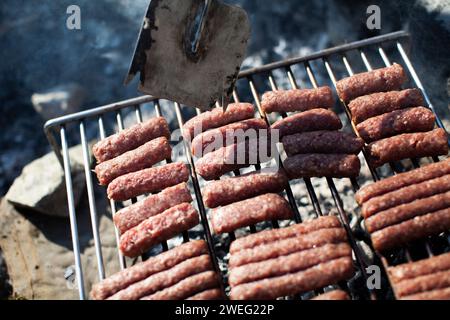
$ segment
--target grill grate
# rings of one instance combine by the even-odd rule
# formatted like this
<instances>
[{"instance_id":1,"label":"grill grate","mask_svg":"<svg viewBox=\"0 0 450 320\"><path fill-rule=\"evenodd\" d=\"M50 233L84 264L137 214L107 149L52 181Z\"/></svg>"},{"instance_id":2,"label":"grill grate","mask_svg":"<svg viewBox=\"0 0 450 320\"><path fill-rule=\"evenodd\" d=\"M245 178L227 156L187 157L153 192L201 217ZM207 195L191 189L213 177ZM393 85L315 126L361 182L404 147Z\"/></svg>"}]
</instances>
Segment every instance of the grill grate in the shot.
<instances>
[{"instance_id":1,"label":"grill grate","mask_svg":"<svg viewBox=\"0 0 450 320\"><path fill-rule=\"evenodd\" d=\"M407 32L401 31L359 41L328 49L304 57L289 59L240 72L237 88L232 95L237 103L244 95L246 100L253 100L261 117L271 124L272 120L263 113L260 102L261 91L257 89L258 85L273 90L279 87L274 73L280 73L286 78L290 88L300 88L293 68L300 68L305 79L313 87L319 86L318 75L325 79L321 85L336 85L336 70L343 65L346 72L342 77L354 74L349 55L357 51L359 57L352 60L355 64L362 62L366 69L361 71L371 70L372 66L367 53L374 50L386 66L391 63L385 50L389 49L398 54L412 77L414 85L422 90L429 109L435 110L401 43L409 39ZM105 122L115 116L119 131L124 129L122 111L129 110L135 113L136 122L143 122L142 109L145 104L152 104L157 116L163 116L159 100L148 95L119 102L52 120L46 123L45 131L49 141L65 172L71 231L75 260L78 287L80 299L86 298L73 193L67 129L68 125L78 124L80 138L83 149L83 155L88 201L96 255L99 281L104 279L106 273L103 261L93 180L90 162L90 150L87 138L88 121L94 120L98 126L98 136L102 139L106 137ZM326 178L326 183L335 207L346 230L354 253L355 261L363 280L367 280L366 268L368 264L358 243L359 239L351 229L350 219L357 217L356 213L346 211L341 195L332 178ZM189 164L191 177L204 232L216 271L220 271L215 243L208 224L207 213L202 198L199 179L188 143L184 141L184 155ZM413 261L417 254L408 247L378 258L385 268L393 264L406 261ZM303 179L315 217L323 215L319 199L328 199L329 195L318 194L311 179ZM367 156L365 167L369 170L373 181L380 180L384 176L398 173L404 169L403 162L390 164L390 171L386 174L383 170L371 168L367 163ZM294 211L296 223L301 221L300 209L290 185L285 192ZM425 256L432 256L443 241L440 238L434 241L428 240L418 245L425 247ZM178 103L173 103L179 129L184 123L182 108ZM346 104L341 101L337 111L344 111L355 133L357 133ZM350 191L355 192L360 188L357 179L344 179ZM377 298L375 292L362 289L361 292L351 292L355 296ZM126 261L118 249L118 255L121 269L126 268ZM111 213L115 215L117 204L110 200ZM420 166L420 160L412 159L413 168ZM339 283L340 287L349 290L349 283ZM184 242L189 241L189 235L186 231L183 235ZM168 250L168 243L162 243L162 250ZM438 127L444 128L441 120L437 117ZM249 232L256 232L256 226L251 226ZM279 223L273 220L272 225L276 229ZM230 240L235 239L235 233L229 235ZM318 294L324 290L318 290L312 294ZM115 229L117 243L119 234ZM448 239L444 239L445 245L448 246ZM288 114L280 114L282 118ZM432 161L440 161L437 157ZM236 170L235 175L241 174ZM297 182L290 182L295 186ZM59 134L60 144L57 138ZM254 168L260 169L259 165Z\"/></svg>"}]
</instances>

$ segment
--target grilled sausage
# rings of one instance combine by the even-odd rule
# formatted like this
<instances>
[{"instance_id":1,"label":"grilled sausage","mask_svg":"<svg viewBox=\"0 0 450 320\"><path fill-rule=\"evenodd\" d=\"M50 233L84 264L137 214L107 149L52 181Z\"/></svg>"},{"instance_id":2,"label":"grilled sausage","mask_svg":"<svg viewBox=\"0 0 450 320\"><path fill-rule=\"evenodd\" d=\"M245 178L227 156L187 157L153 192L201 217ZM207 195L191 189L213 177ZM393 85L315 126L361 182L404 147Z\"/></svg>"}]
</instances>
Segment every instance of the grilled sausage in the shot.
<instances>
[{"instance_id":1,"label":"grilled sausage","mask_svg":"<svg viewBox=\"0 0 450 320\"><path fill-rule=\"evenodd\" d=\"M351 134L339 131L314 131L312 132L306 132L283 137L282 142L285 150L288 156L300 154L320 153L323 154L359 154L364 146L364 141L361 139Z\"/></svg>"},{"instance_id":2,"label":"grilled sausage","mask_svg":"<svg viewBox=\"0 0 450 320\"><path fill-rule=\"evenodd\" d=\"M398 110L369 119L357 125L357 129L361 137L368 143L399 134L406 133L431 131L434 127L436 118L431 110L423 107L417 107L415 108L410 108Z\"/></svg>"},{"instance_id":3,"label":"grilled sausage","mask_svg":"<svg viewBox=\"0 0 450 320\"><path fill-rule=\"evenodd\" d=\"M379 212L376 214L368 217L365 221L366 228L371 233L392 225L414 218L414 217L423 215L450 207L450 192L444 193L421 199L416 200L412 202L404 204Z\"/></svg>"},{"instance_id":4,"label":"grilled sausage","mask_svg":"<svg viewBox=\"0 0 450 320\"><path fill-rule=\"evenodd\" d=\"M283 163L290 179L294 179L316 177L330 177L334 178L357 177L360 171L360 163L359 159L356 155L334 154L301 154L289 157Z\"/></svg>"},{"instance_id":5,"label":"grilled sausage","mask_svg":"<svg viewBox=\"0 0 450 320\"><path fill-rule=\"evenodd\" d=\"M402 66L398 64L393 64L392 66L354 75L343 79L337 82L336 86L339 97L345 102L348 102L358 97L377 92L385 92L400 89L403 84L407 79L407 78Z\"/></svg>"},{"instance_id":6,"label":"grilled sausage","mask_svg":"<svg viewBox=\"0 0 450 320\"><path fill-rule=\"evenodd\" d=\"M373 167L379 167L387 163L402 160L408 158L418 158L422 157L446 155L448 154L448 140L447 133L442 129L436 129L432 131L424 133L414 133L404 134L384 139L370 144L367 148L369 154L370 160L369 160Z\"/></svg>"},{"instance_id":7,"label":"grilled sausage","mask_svg":"<svg viewBox=\"0 0 450 320\"><path fill-rule=\"evenodd\" d=\"M267 193L274 193L281 192L288 185L288 179L284 171L280 170L275 172L269 171L261 171L252 173L237 177L233 177L222 180L211 182L202 189L204 203L210 208L215 208L253 197L259 195Z\"/></svg>"},{"instance_id":8,"label":"grilled sausage","mask_svg":"<svg viewBox=\"0 0 450 320\"><path fill-rule=\"evenodd\" d=\"M282 138L285 136L292 135L297 133L314 131L325 130L338 130L342 128L342 123L338 116L333 111L325 109L313 109L302 113L298 113L276 122L272 125L272 129L279 130L279 137Z\"/></svg>"},{"instance_id":9,"label":"grilled sausage","mask_svg":"<svg viewBox=\"0 0 450 320\"><path fill-rule=\"evenodd\" d=\"M372 243L375 249L381 252L393 248L399 247L412 241L428 237L428 236L437 235L450 229L450 207L442 210L416 217L413 219L382 229L371 234Z\"/></svg>"},{"instance_id":10,"label":"grilled sausage","mask_svg":"<svg viewBox=\"0 0 450 320\"><path fill-rule=\"evenodd\" d=\"M111 136L95 144L93 148L93 153L99 164L100 163L112 159L126 152L134 149L146 143L159 137L165 137L170 140L170 134L169 127L166 120L162 117L156 117L158 118L153 118L143 123L137 124L129 128Z\"/></svg>"},{"instance_id":11,"label":"grilled sausage","mask_svg":"<svg viewBox=\"0 0 450 320\"><path fill-rule=\"evenodd\" d=\"M282 197L277 194L266 194L264 195L234 203L220 208L214 209L212 213L212 217L211 222L214 233L219 234L231 232L239 228L256 224L263 221L278 220L283 220L292 218L293 214L288 202Z\"/></svg>"},{"instance_id":12,"label":"grilled sausage","mask_svg":"<svg viewBox=\"0 0 450 320\"><path fill-rule=\"evenodd\" d=\"M418 89L405 89L407 90L399 91L381 92L359 97L350 102L349 106L354 124L358 124L370 118L374 117L400 109L421 106L425 104L421 91Z\"/></svg>"},{"instance_id":13,"label":"grilled sausage","mask_svg":"<svg viewBox=\"0 0 450 320\"><path fill-rule=\"evenodd\" d=\"M316 108L332 108L334 103L332 91L330 87L321 87L314 89L303 89L281 90L266 92L262 97L261 107L265 113L281 112L288 112L305 111Z\"/></svg>"},{"instance_id":14,"label":"grilled sausage","mask_svg":"<svg viewBox=\"0 0 450 320\"><path fill-rule=\"evenodd\" d=\"M323 229L309 233L300 237L292 237L258 246L250 249L242 250L230 256L229 265L230 269L243 265L271 259L301 251L322 246L326 244L343 242L347 240L346 232L342 227L338 228Z\"/></svg>"},{"instance_id":15,"label":"grilled sausage","mask_svg":"<svg viewBox=\"0 0 450 320\"><path fill-rule=\"evenodd\" d=\"M172 208L171 208L156 216L147 219L137 226L129 230L122 235L120 239L120 249L123 254L128 257L136 257L144 253L153 246L161 242L169 239L184 231L186 231L194 227L199 224L199 216L197 211L191 204L185 203Z\"/></svg>"},{"instance_id":16,"label":"grilled sausage","mask_svg":"<svg viewBox=\"0 0 450 320\"><path fill-rule=\"evenodd\" d=\"M189 177L189 171L187 167L184 163L179 162L158 167L146 169L121 176L112 181L109 185L107 190L108 198L117 201L125 201L143 194L158 192L166 188L188 181Z\"/></svg>"},{"instance_id":17,"label":"grilled sausage","mask_svg":"<svg viewBox=\"0 0 450 320\"><path fill-rule=\"evenodd\" d=\"M199 158L203 157L205 154L216 151L222 147L228 146L240 142L244 142L246 138L255 139L259 137L260 130L264 130L262 136L270 136L268 124L262 119L249 119L240 122L234 123L215 129L210 130L198 135L193 139L191 148L193 155Z\"/></svg>"},{"instance_id":18,"label":"grilled sausage","mask_svg":"<svg viewBox=\"0 0 450 320\"><path fill-rule=\"evenodd\" d=\"M249 249L276 241L282 240L300 235L307 234L321 229L338 228L342 226L339 220L336 216L324 216L316 219L303 222L300 224L295 224L289 227L278 229L262 231L236 240L230 245L230 253L233 254L245 249Z\"/></svg>"},{"instance_id":19,"label":"grilled sausage","mask_svg":"<svg viewBox=\"0 0 450 320\"><path fill-rule=\"evenodd\" d=\"M116 178L125 174L142 170L143 169L151 167L157 163L170 158L172 150L166 137L162 137L151 141L133 150L127 152L113 159L103 162L96 166L95 171L98 179L101 185L107 185Z\"/></svg>"},{"instance_id":20,"label":"grilled sausage","mask_svg":"<svg viewBox=\"0 0 450 320\"><path fill-rule=\"evenodd\" d=\"M276 277L261 280L236 286L231 289L231 300L258 300L275 299L279 297L293 295L323 287L350 278L354 272L353 265L351 257L344 257L323 263L303 271Z\"/></svg>"},{"instance_id":21,"label":"grilled sausage","mask_svg":"<svg viewBox=\"0 0 450 320\"><path fill-rule=\"evenodd\" d=\"M111 296L107 300L137 300L144 297L165 289L178 283L184 279L200 273L212 270L212 265L210 257L207 254L187 260L177 265L172 268L153 275L139 282L135 283Z\"/></svg>"},{"instance_id":22,"label":"grilled sausage","mask_svg":"<svg viewBox=\"0 0 450 320\"><path fill-rule=\"evenodd\" d=\"M256 140L254 139L246 142L232 145L207 154L202 158L197 161L196 165L197 173L204 179L208 181L219 179L223 175L230 172L253 165L257 164L262 160L265 162L269 161L272 156L272 148L270 143L261 139ZM267 157L267 159L263 159L263 157Z\"/></svg>"},{"instance_id":23,"label":"grilled sausage","mask_svg":"<svg viewBox=\"0 0 450 320\"><path fill-rule=\"evenodd\" d=\"M197 301L218 300L225 300L225 296L221 289L210 289L199 293L186 299L187 300Z\"/></svg>"},{"instance_id":24,"label":"grilled sausage","mask_svg":"<svg viewBox=\"0 0 450 320\"><path fill-rule=\"evenodd\" d=\"M199 115L186 122L183 128L183 134L188 141L194 139L197 135L210 129L217 128L235 122L253 118L255 111L253 105L248 103L236 103L228 105L227 109L224 113L222 108L217 108Z\"/></svg>"},{"instance_id":25,"label":"grilled sausage","mask_svg":"<svg viewBox=\"0 0 450 320\"><path fill-rule=\"evenodd\" d=\"M450 253L443 254L426 259L400 265L398 266L388 268L388 274L392 282L396 283L408 279L417 278L417 277L434 273L447 270L450 270Z\"/></svg>"},{"instance_id":26,"label":"grilled sausage","mask_svg":"<svg viewBox=\"0 0 450 320\"><path fill-rule=\"evenodd\" d=\"M170 208L183 203L188 203L192 202L191 194L186 183L182 183L173 187L168 188L157 194L148 196L146 199L129 206L117 212L113 218L114 222L120 233L123 233L137 225L148 218L159 214Z\"/></svg>"},{"instance_id":27,"label":"grilled sausage","mask_svg":"<svg viewBox=\"0 0 450 320\"><path fill-rule=\"evenodd\" d=\"M443 271L406 280L395 284L394 289L396 296L401 297L437 289L442 289L450 287L450 270L445 270L447 271Z\"/></svg>"},{"instance_id":28,"label":"grilled sausage","mask_svg":"<svg viewBox=\"0 0 450 320\"><path fill-rule=\"evenodd\" d=\"M377 213L400 205L409 203L415 200L428 197L445 192L450 191L450 175L446 175L441 177L405 187L391 192L378 197L373 198L363 204L362 209L362 215L367 218Z\"/></svg>"},{"instance_id":29,"label":"grilled sausage","mask_svg":"<svg viewBox=\"0 0 450 320\"><path fill-rule=\"evenodd\" d=\"M450 287L446 288L429 291L419 293L402 297L401 296L400 300L450 300Z\"/></svg>"},{"instance_id":30,"label":"grilled sausage","mask_svg":"<svg viewBox=\"0 0 450 320\"><path fill-rule=\"evenodd\" d=\"M117 273L94 285L91 291L91 297L96 300L103 300L125 288L150 276L171 268L186 260L208 253L208 248L206 242L202 240L196 240L181 245L159 255L151 258L144 262L139 263Z\"/></svg>"},{"instance_id":31,"label":"grilled sausage","mask_svg":"<svg viewBox=\"0 0 450 320\"><path fill-rule=\"evenodd\" d=\"M352 253L350 246L346 243L342 243L340 244L327 244L321 247L315 248L308 250L293 253L285 256L281 256L276 258L254 263L248 264L235 268L231 269L229 276L229 282L232 287L245 283L292 273L307 269L321 263L343 257L349 257Z\"/></svg>"},{"instance_id":32,"label":"grilled sausage","mask_svg":"<svg viewBox=\"0 0 450 320\"><path fill-rule=\"evenodd\" d=\"M424 181L433 179L450 173L450 159L448 159L440 162L431 164L417 169L384 179L376 183L361 188L356 194L356 201L361 205L370 199L410 185L420 183Z\"/></svg>"},{"instance_id":33,"label":"grilled sausage","mask_svg":"<svg viewBox=\"0 0 450 320\"><path fill-rule=\"evenodd\" d=\"M140 300L182 300L186 299L195 294L209 289L216 288L219 286L218 282L219 280L217 274L213 271L208 271L189 277L183 280L175 285L143 298Z\"/></svg>"},{"instance_id":34,"label":"grilled sausage","mask_svg":"<svg viewBox=\"0 0 450 320\"><path fill-rule=\"evenodd\" d=\"M322 300L323 301L338 301L343 300L341 301L347 300L351 300L347 292L346 292L342 290L333 290L320 295L310 300L318 301Z\"/></svg>"}]
</instances>

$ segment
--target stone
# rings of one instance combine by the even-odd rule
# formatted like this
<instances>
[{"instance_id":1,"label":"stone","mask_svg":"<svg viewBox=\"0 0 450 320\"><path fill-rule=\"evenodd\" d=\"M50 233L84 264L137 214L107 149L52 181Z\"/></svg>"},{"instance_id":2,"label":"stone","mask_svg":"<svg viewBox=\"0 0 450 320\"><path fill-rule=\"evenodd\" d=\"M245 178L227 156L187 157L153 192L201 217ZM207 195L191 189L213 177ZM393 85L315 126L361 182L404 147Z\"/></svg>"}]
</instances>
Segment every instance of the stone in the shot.
<instances>
[{"instance_id":1,"label":"stone","mask_svg":"<svg viewBox=\"0 0 450 320\"><path fill-rule=\"evenodd\" d=\"M36 160L25 166L21 174L13 183L6 195L6 199L12 204L18 207L29 209L47 215L61 217L67 217L68 213L67 196L64 175L63 171L54 153L50 153ZM69 152L71 159L73 189L75 205L77 205L84 190L85 175L83 167L83 159L82 146L78 145L70 149Z\"/></svg>"},{"instance_id":2,"label":"stone","mask_svg":"<svg viewBox=\"0 0 450 320\"><path fill-rule=\"evenodd\" d=\"M70 276L70 270L74 270L74 259L69 220L46 216L38 216L25 210L18 211L3 198L0 203L0 245L8 270L10 282L13 290L12 297L39 300L64 300L79 299L78 292L74 276ZM99 281L92 230L86 199L79 207L77 214L79 237L86 295L89 293L93 284ZM99 215L99 227L101 238L104 266L105 265L107 277L118 271L119 267L113 224L109 213ZM100 212L108 213L106 201L98 201L97 206Z\"/></svg>"},{"instance_id":3,"label":"stone","mask_svg":"<svg viewBox=\"0 0 450 320\"><path fill-rule=\"evenodd\" d=\"M83 103L84 103L86 94L84 88L77 84L73 84L63 85L52 88L41 93L36 93L32 95L31 100L34 108L44 120L48 120L80 111Z\"/></svg>"}]
</instances>

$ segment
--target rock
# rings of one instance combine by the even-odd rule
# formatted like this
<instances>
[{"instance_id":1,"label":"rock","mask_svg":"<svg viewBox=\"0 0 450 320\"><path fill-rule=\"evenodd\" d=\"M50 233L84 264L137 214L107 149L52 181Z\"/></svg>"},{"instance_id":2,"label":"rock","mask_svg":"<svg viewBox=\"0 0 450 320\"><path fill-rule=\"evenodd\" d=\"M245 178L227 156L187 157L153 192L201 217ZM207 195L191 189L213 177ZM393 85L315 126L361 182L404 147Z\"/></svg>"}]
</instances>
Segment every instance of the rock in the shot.
<instances>
[{"instance_id":1,"label":"rock","mask_svg":"<svg viewBox=\"0 0 450 320\"><path fill-rule=\"evenodd\" d=\"M35 214L23 211L19 212L3 198L0 204L0 243L9 273L10 282L13 288L13 296L28 299L50 299L60 300L79 299L78 291L69 274L74 268L74 259L69 221L48 216L36 216ZM86 288L86 295L90 291L92 284L99 281L90 221L86 200L80 204L77 214L82 265ZM117 272L119 268L113 225L109 215L100 215L99 220L99 226L102 244L103 259L107 275ZM107 212L105 201L97 203L99 212Z\"/></svg>"},{"instance_id":2,"label":"rock","mask_svg":"<svg viewBox=\"0 0 450 320\"><path fill-rule=\"evenodd\" d=\"M34 108L41 116L45 120L47 120L80 111L85 99L85 91L79 84L69 84L52 88L42 93L36 93L32 95L31 100Z\"/></svg>"},{"instance_id":3,"label":"rock","mask_svg":"<svg viewBox=\"0 0 450 320\"><path fill-rule=\"evenodd\" d=\"M1 249L0 250L0 299L4 299L8 298L11 294L11 286L9 281L9 277L7 271L6 263L3 257L3 255Z\"/></svg>"},{"instance_id":4,"label":"rock","mask_svg":"<svg viewBox=\"0 0 450 320\"><path fill-rule=\"evenodd\" d=\"M6 199L11 203L19 207L28 209L52 216L64 217L68 217L68 211L66 189L64 175L61 167L54 153L50 153L36 160L25 166L20 176L16 179L6 195ZM75 204L78 204L80 198L84 190L85 176L82 161L82 147L80 145L70 149L73 187Z\"/></svg>"}]
</instances>

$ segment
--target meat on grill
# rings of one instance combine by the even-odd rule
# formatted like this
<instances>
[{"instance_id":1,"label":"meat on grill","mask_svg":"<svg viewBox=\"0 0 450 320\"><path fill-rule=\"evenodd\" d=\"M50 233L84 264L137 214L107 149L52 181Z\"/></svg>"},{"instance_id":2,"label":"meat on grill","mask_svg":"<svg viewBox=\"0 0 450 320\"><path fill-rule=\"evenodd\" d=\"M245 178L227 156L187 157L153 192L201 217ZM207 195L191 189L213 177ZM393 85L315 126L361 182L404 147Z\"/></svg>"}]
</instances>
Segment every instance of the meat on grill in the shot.
<instances>
[{"instance_id":1,"label":"meat on grill","mask_svg":"<svg viewBox=\"0 0 450 320\"><path fill-rule=\"evenodd\" d=\"M339 97L345 102L348 102L358 97L378 92L385 92L400 89L403 84L407 79L406 75L402 66L398 64L393 64L392 66L358 74L345 78L337 82L336 86Z\"/></svg>"},{"instance_id":2,"label":"meat on grill","mask_svg":"<svg viewBox=\"0 0 450 320\"><path fill-rule=\"evenodd\" d=\"M137 300L145 296L147 296L170 287L189 277L204 272L213 270L211 260L208 254L207 254L187 260L169 269L150 276L150 277L135 283L111 296L107 300Z\"/></svg>"},{"instance_id":3,"label":"meat on grill","mask_svg":"<svg viewBox=\"0 0 450 320\"><path fill-rule=\"evenodd\" d=\"M323 246L307 250L301 251L271 259L259 262L244 265L230 270L229 278L229 282L232 287L238 285L255 281L267 278L275 277L296 272L310 268L321 263L347 256L351 256L352 252L350 246L346 243L342 243L338 244L326 244Z\"/></svg>"},{"instance_id":4,"label":"meat on grill","mask_svg":"<svg viewBox=\"0 0 450 320\"><path fill-rule=\"evenodd\" d=\"M450 270L450 252L444 254L432 257L424 260L420 260L415 262L403 264L398 266L388 268L388 274L392 282L396 283L405 280L421 276L443 271Z\"/></svg>"},{"instance_id":5,"label":"meat on grill","mask_svg":"<svg viewBox=\"0 0 450 320\"><path fill-rule=\"evenodd\" d=\"M253 118L255 113L254 106L248 103L237 103L228 105L227 109L224 113L222 108L217 108L199 115L186 122L183 128L183 134L188 141L192 141L196 136L210 129L217 128L232 123L248 119Z\"/></svg>"},{"instance_id":6,"label":"meat on grill","mask_svg":"<svg viewBox=\"0 0 450 320\"><path fill-rule=\"evenodd\" d=\"M225 179L211 182L202 189L204 203L210 208L214 208L250 198L255 196L267 193L277 193L283 191L286 187L288 183L288 178L283 170L275 171L264 170L236 177L232 177Z\"/></svg>"},{"instance_id":7,"label":"meat on grill","mask_svg":"<svg viewBox=\"0 0 450 320\"><path fill-rule=\"evenodd\" d=\"M371 199L363 204L362 209L362 215L367 218L377 213L400 205L409 203L415 200L428 197L445 192L450 191L450 175L447 175L430 180L429 180L402 188Z\"/></svg>"},{"instance_id":8,"label":"meat on grill","mask_svg":"<svg viewBox=\"0 0 450 320\"><path fill-rule=\"evenodd\" d=\"M192 154L199 158L203 157L205 154L216 151L222 147L228 146L237 143L243 142L247 139L258 139L261 130L263 130L262 136L270 136L269 128L266 122L262 119L249 119L243 121L234 123L218 128L207 131L195 137L192 142Z\"/></svg>"},{"instance_id":9,"label":"meat on grill","mask_svg":"<svg viewBox=\"0 0 450 320\"><path fill-rule=\"evenodd\" d=\"M207 271L187 278L170 287L163 290L157 292L151 295L141 298L141 300L183 300L188 298L196 294L209 289L216 288L219 286L219 280L217 274L213 271Z\"/></svg>"},{"instance_id":10,"label":"meat on grill","mask_svg":"<svg viewBox=\"0 0 450 320\"><path fill-rule=\"evenodd\" d=\"M347 240L347 236L345 230L341 227L337 228L332 228L322 229L303 235L295 236L254 247L255 248L245 249L230 255L229 266L230 269L243 265L262 261L279 257L284 255L288 255L300 251L314 248L331 243L340 243Z\"/></svg>"},{"instance_id":11,"label":"meat on grill","mask_svg":"<svg viewBox=\"0 0 450 320\"><path fill-rule=\"evenodd\" d=\"M388 274L397 299L408 300L446 300L450 299L450 253L445 253L440 255L431 257L427 259L417 261L408 263L393 267L388 268Z\"/></svg>"},{"instance_id":12,"label":"meat on grill","mask_svg":"<svg viewBox=\"0 0 450 320\"><path fill-rule=\"evenodd\" d=\"M282 142L285 150L288 156L300 154L320 153L323 154L359 154L364 146L364 141L361 139L351 134L339 131L315 131L311 132L305 132L283 137Z\"/></svg>"},{"instance_id":13,"label":"meat on grill","mask_svg":"<svg viewBox=\"0 0 450 320\"><path fill-rule=\"evenodd\" d=\"M334 290L325 293L313 298L313 299L310 300L319 301L340 301L351 300L350 297L347 292L346 292L342 290Z\"/></svg>"},{"instance_id":14,"label":"meat on grill","mask_svg":"<svg viewBox=\"0 0 450 320\"><path fill-rule=\"evenodd\" d=\"M414 240L418 240L430 236L437 235L443 232L450 230L450 208L441 210L417 217L395 225L384 228L371 234L372 243L375 249L379 251L383 251L404 245Z\"/></svg>"},{"instance_id":15,"label":"meat on grill","mask_svg":"<svg viewBox=\"0 0 450 320\"><path fill-rule=\"evenodd\" d=\"M331 88L326 86L314 89L303 89L281 90L266 92L262 97L261 107L265 113L281 112L288 112L305 111L316 108L332 108L334 103L333 95Z\"/></svg>"},{"instance_id":16,"label":"meat on grill","mask_svg":"<svg viewBox=\"0 0 450 320\"><path fill-rule=\"evenodd\" d=\"M188 203L192 202L191 194L186 183L182 183L173 187L170 187L157 194L151 195L145 199L118 211L113 218L116 226L121 234L134 227L146 219L159 214L170 208L183 203Z\"/></svg>"},{"instance_id":17,"label":"meat on grill","mask_svg":"<svg viewBox=\"0 0 450 320\"><path fill-rule=\"evenodd\" d=\"M276 122L272 125L272 129L279 130L279 137L282 138L285 136L292 135L297 133L324 130L338 130L342 128L342 123L338 116L333 111L325 109L314 109L295 114Z\"/></svg>"},{"instance_id":18,"label":"meat on grill","mask_svg":"<svg viewBox=\"0 0 450 320\"><path fill-rule=\"evenodd\" d=\"M170 158L172 150L166 137L160 137L144 144L136 149L127 152L115 158L101 163L96 166L95 171L98 179L101 185L107 185L116 178L125 174L138 171L147 168L151 167L159 162Z\"/></svg>"},{"instance_id":19,"label":"meat on grill","mask_svg":"<svg viewBox=\"0 0 450 320\"><path fill-rule=\"evenodd\" d=\"M423 107L417 107L413 108L409 108L395 111L371 118L357 125L357 129L361 137L368 143L390 137L398 134L407 133L431 131L434 127L436 118L431 110Z\"/></svg>"},{"instance_id":20,"label":"meat on grill","mask_svg":"<svg viewBox=\"0 0 450 320\"><path fill-rule=\"evenodd\" d=\"M169 269L185 261L208 253L208 248L206 242L202 240L195 240L181 245L159 255L151 258L144 262L142 262L123 270L94 285L91 292L91 297L96 300L103 300L109 297L123 289L152 275Z\"/></svg>"},{"instance_id":21,"label":"meat on grill","mask_svg":"<svg viewBox=\"0 0 450 320\"><path fill-rule=\"evenodd\" d=\"M371 233L386 227L397 224L412 218L423 215L450 207L450 192L446 192L429 197L416 200L412 202L400 205L380 212L367 218L365 221L366 228Z\"/></svg>"},{"instance_id":22,"label":"meat on grill","mask_svg":"<svg viewBox=\"0 0 450 320\"><path fill-rule=\"evenodd\" d=\"M433 179L450 173L450 159L447 159L440 162L431 164L417 169L384 179L380 181L362 188L357 192L356 197L357 202L361 205L370 199L390 192L410 185L420 183L424 181Z\"/></svg>"},{"instance_id":23,"label":"meat on grill","mask_svg":"<svg viewBox=\"0 0 450 320\"><path fill-rule=\"evenodd\" d=\"M272 156L272 149L271 142L261 138L256 140L255 139L242 143L232 145L207 154L202 158L197 161L196 165L197 173L204 179L208 181L219 179L222 175L239 169L258 164L262 160L269 161Z\"/></svg>"},{"instance_id":24,"label":"meat on grill","mask_svg":"<svg viewBox=\"0 0 450 320\"><path fill-rule=\"evenodd\" d=\"M337 228L341 227L341 224L339 220L336 216L325 216L312 220L306 221L300 224L296 224L286 228L269 230L264 231L241 238L238 239L233 242L230 247L230 253L232 254L245 249L249 249L276 241L282 240L309 233L322 229Z\"/></svg>"},{"instance_id":25,"label":"meat on grill","mask_svg":"<svg viewBox=\"0 0 450 320\"><path fill-rule=\"evenodd\" d=\"M388 138L371 143L367 148L370 158L371 164L375 167L379 167L387 163L397 161L408 158L416 158L438 156L448 154L448 140L447 133L442 129L436 129L432 131L424 133L412 133L404 134Z\"/></svg>"},{"instance_id":26,"label":"meat on grill","mask_svg":"<svg viewBox=\"0 0 450 320\"><path fill-rule=\"evenodd\" d=\"M100 163L112 159L126 152L134 149L146 143L159 137L165 137L170 140L170 131L166 120L162 117L155 117L143 123L137 124L129 128L111 136L95 144L93 148L93 153L99 164Z\"/></svg>"},{"instance_id":27,"label":"meat on grill","mask_svg":"<svg viewBox=\"0 0 450 320\"><path fill-rule=\"evenodd\" d=\"M349 103L349 108L351 112L353 123L358 124L370 118L401 109L422 106L425 104L421 91L418 89L405 89L407 90L375 93L357 98Z\"/></svg>"},{"instance_id":28,"label":"meat on grill","mask_svg":"<svg viewBox=\"0 0 450 320\"><path fill-rule=\"evenodd\" d=\"M138 196L148 193L153 193L158 192L166 188L188 181L189 177L189 170L185 164L180 162L177 162L153 168L146 169L121 176L112 181L109 185L107 190L108 198L117 201L125 201Z\"/></svg>"},{"instance_id":29,"label":"meat on grill","mask_svg":"<svg viewBox=\"0 0 450 320\"><path fill-rule=\"evenodd\" d=\"M231 292L231 300L260 300L275 299L279 297L293 295L329 285L350 278L354 272L353 265L351 257L345 257L326 262L305 270L277 277L269 278L232 287Z\"/></svg>"},{"instance_id":30,"label":"meat on grill","mask_svg":"<svg viewBox=\"0 0 450 320\"><path fill-rule=\"evenodd\" d=\"M213 209L211 222L213 230L217 234L231 232L242 227L253 225L263 221L292 219L293 213L288 202L281 196L277 194L266 194L264 195L234 203L220 208Z\"/></svg>"},{"instance_id":31,"label":"meat on grill","mask_svg":"<svg viewBox=\"0 0 450 320\"><path fill-rule=\"evenodd\" d=\"M224 300L225 298L224 293L219 289L209 289L194 295L186 299L186 300L197 301L204 301L211 300L209 301L218 300Z\"/></svg>"},{"instance_id":32,"label":"meat on grill","mask_svg":"<svg viewBox=\"0 0 450 320\"><path fill-rule=\"evenodd\" d=\"M294 179L316 177L330 177L334 178L357 177L360 171L360 163L359 159L356 155L336 154L299 154L287 158L283 163L290 179Z\"/></svg>"},{"instance_id":33,"label":"meat on grill","mask_svg":"<svg viewBox=\"0 0 450 320\"><path fill-rule=\"evenodd\" d=\"M185 203L171 208L156 216L148 218L137 226L129 230L122 235L120 239L120 249L123 254L128 257L136 257L144 253L152 247L160 242L165 241L173 237L198 225L199 223L199 216L197 211L191 204Z\"/></svg>"}]
</instances>

